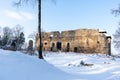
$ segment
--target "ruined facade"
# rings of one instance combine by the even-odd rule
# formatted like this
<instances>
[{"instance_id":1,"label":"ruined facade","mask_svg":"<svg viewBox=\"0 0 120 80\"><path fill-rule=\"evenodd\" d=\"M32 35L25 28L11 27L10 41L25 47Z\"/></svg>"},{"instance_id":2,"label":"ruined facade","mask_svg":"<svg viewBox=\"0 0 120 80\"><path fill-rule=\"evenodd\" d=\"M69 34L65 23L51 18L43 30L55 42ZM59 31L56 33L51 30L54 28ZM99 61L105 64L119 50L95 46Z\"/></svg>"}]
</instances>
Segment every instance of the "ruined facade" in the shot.
<instances>
[{"instance_id":1,"label":"ruined facade","mask_svg":"<svg viewBox=\"0 0 120 80\"><path fill-rule=\"evenodd\" d=\"M60 50L64 52L73 52L88 53L98 53L109 54L110 56L111 52L111 38L110 36L106 36L106 32L105 31L101 31L94 29L78 29L76 30L63 31L60 33L59 31L49 32L43 32L42 35L42 50L45 51L56 51ZM38 36L36 38L36 46L38 49L39 45L39 41L40 43Z\"/></svg>"}]
</instances>

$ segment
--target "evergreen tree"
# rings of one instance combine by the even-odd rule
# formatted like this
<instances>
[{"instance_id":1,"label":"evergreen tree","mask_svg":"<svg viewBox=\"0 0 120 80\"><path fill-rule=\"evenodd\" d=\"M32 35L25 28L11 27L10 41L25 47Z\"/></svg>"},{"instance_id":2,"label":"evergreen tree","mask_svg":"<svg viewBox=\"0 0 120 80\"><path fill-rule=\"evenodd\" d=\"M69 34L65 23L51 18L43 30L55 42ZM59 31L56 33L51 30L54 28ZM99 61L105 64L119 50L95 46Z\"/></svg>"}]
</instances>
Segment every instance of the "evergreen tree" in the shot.
<instances>
[{"instance_id":1,"label":"evergreen tree","mask_svg":"<svg viewBox=\"0 0 120 80\"><path fill-rule=\"evenodd\" d=\"M20 35L17 40L17 46L20 51L21 49L21 48L25 41L24 33L22 32L21 31Z\"/></svg>"},{"instance_id":2,"label":"evergreen tree","mask_svg":"<svg viewBox=\"0 0 120 80\"><path fill-rule=\"evenodd\" d=\"M2 40L2 46L5 46L7 44L8 40L8 36L4 36Z\"/></svg>"}]
</instances>

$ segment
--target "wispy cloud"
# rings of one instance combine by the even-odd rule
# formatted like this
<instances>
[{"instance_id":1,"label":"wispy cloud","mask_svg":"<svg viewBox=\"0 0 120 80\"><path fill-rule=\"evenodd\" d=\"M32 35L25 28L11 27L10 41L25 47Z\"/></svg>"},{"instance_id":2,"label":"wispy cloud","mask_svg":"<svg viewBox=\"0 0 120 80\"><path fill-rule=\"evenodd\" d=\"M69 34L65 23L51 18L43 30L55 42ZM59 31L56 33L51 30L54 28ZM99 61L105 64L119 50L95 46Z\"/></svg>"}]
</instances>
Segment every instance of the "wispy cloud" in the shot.
<instances>
[{"instance_id":1,"label":"wispy cloud","mask_svg":"<svg viewBox=\"0 0 120 80\"><path fill-rule=\"evenodd\" d=\"M5 10L4 13L5 16L18 20L34 20L35 19L35 15L31 13L27 12L19 12L15 11Z\"/></svg>"}]
</instances>

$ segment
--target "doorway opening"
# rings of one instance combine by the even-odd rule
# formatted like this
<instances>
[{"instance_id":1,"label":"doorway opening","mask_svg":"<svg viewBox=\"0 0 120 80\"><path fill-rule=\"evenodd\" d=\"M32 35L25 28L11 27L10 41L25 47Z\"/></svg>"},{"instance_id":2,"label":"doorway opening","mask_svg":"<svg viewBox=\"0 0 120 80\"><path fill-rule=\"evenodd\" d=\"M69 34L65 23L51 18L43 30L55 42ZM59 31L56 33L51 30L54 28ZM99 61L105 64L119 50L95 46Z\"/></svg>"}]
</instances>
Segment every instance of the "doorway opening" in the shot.
<instances>
[{"instance_id":1,"label":"doorway opening","mask_svg":"<svg viewBox=\"0 0 120 80\"><path fill-rule=\"evenodd\" d=\"M57 50L61 50L61 45L62 43L61 42L57 42L57 47L56 45L57 49Z\"/></svg>"},{"instance_id":2,"label":"doorway opening","mask_svg":"<svg viewBox=\"0 0 120 80\"><path fill-rule=\"evenodd\" d=\"M74 52L77 52L78 50L78 48L76 47L74 47Z\"/></svg>"}]
</instances>

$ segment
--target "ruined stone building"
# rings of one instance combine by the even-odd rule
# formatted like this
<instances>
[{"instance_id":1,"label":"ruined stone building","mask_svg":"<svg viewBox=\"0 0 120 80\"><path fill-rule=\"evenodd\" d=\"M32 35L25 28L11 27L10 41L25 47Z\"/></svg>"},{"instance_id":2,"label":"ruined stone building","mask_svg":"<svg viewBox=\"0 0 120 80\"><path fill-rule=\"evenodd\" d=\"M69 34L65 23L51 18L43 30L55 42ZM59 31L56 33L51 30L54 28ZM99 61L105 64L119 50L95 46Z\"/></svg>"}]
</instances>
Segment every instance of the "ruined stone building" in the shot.
<instances>
[{"instance_id":1,"label":"ruined stone building","mask_svg":"<svg viewBox=\"0 0 120 80\"><path fill-rule=\"evenodd\" d=\"M111 38L110 36L106 36L106 32L105 31L101 31L94 29L78 29L76 30L63 31L60 33L59 31L49 32L43 32L42 35L42 50L45 51L56 51L60 50L64 52L73 52L88 53L96 53L111 54ZM36 38L36 46L38 49L39 45L39 41L40 43L38 36Z\"/></svg>"}]
</instances>

